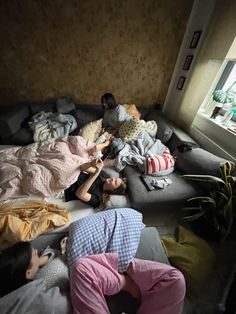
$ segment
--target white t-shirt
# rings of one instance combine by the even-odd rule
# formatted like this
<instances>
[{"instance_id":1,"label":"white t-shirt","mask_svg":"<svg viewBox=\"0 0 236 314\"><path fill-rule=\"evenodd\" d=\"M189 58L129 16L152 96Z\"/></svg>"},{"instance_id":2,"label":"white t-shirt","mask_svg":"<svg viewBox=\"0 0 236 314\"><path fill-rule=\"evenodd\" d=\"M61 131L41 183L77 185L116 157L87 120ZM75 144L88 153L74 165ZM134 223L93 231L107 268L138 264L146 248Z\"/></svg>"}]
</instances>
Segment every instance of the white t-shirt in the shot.
<instances>
[{"instance_id":1,"label":"white t-shirt","mask_svg":"<svg viewBox=\"0 0 236 314\"><path fill-rule=\"evenodd\" d=\"M115 109L109 109L105 111L103 119L103 125L107 131L111 131L115 129L116 129L118 123L130 120L131 118L132 120L132 116L129 115L126 110L125 107L119 104Z\"/></svg>"}]
</instances>

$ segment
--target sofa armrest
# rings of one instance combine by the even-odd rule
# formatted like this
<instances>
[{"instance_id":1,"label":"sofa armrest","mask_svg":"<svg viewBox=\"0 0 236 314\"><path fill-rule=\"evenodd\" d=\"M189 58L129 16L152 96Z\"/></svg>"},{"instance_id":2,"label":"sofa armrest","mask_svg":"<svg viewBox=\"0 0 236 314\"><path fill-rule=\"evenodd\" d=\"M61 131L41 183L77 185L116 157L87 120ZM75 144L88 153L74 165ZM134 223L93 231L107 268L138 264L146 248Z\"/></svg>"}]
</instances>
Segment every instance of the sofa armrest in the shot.
<instances>
[{"instance_id":1,"label":"sofa armrest","mask_svg":"<svg viewBox=\"0 0 236 314\"><path fill-rule=\"evenodd\" d=\"M172 136L170 140L167 145L172 153L177 149L181 150L182 151L190 150L190 149L199 147L199 144L191 137L184 131L178 127L170 123L170 127L172 130Z\"/></svg>"},{"instance_id":2,"label":"sofa armrest","mask_svg":"<svg viewBox=\"0 0 236 314\"><path fill-rule=\"evenodd\" d=\"M220 177L220 164L227 161L227 160L219 157L201 148L195 148L185 152L181 152L177 149L173 154L175 158L176 156L176 163L175 165L177 169L178 169L185 174L189 174L210 175Z\"/></svg>"}]
</instances>

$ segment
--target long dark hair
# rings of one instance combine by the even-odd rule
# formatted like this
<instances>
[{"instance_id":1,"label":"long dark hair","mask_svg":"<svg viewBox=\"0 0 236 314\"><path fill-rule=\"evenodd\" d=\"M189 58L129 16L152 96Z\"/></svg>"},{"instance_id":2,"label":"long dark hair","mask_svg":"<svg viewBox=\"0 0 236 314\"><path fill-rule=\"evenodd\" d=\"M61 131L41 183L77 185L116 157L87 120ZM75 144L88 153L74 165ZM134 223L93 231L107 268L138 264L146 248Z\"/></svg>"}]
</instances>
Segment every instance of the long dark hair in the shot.
<instances>
[{"instance_id":1,"label":"long dark hair","mask_svg":"<svg viewBox=\"0 0 236 314\"><path fill-rule=\"evenodd\" d=\"M124 195L127 189L127 178L122 178L122 182L121 182L120 186L119 186L116 188L112 190L107 190L103 189L103 192L108 194L123 195Z\"/></svg>"},{"instance_id":2,"label":"long dark hair","mask_svg":"<svg viewBox=\"0 0 236 314\"><path fill-rule=\"evenodd\" d=\"M117 105L114 95L110 93L108 93L104 94L101 98L101 102L103 109L113 109L117 107Z\"/></svg>"},{"instance_id":3,"label":"long dark hair","mask_svg":"<svg viewBox=\"0 0 236 314\"><path fill-rule=\"evenodd\" d=\"M31 242L19 242L14 245L6 249L0 253L0 297L1 297L20 287L28 282L26 275L26 270L30 267L32 254Z\"/></svg>"}]
</instances>

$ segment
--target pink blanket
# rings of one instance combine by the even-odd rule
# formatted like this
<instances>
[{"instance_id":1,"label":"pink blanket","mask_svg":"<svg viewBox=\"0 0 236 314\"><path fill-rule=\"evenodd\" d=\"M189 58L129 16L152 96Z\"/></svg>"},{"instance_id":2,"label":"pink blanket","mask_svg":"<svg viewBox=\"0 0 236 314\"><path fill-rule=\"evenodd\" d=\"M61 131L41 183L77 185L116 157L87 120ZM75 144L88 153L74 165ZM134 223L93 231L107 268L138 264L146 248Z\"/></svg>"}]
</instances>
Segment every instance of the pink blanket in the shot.
<instances>
[{"instance_id":1,"label":"pink blanket","mask_svg":"<svg viewBox=\"0 0 236 314\"><path fill-rule=\"evenodd\" d=\"M69 136L67 137L46 141L42 143L36 143L23 147L16 147L7 149L0 151L0 201L16 198L26 195L36 195L42 197L52 197L57 193L63 191L75 182L80 172L79 165L90 160L89 150L95 145L79 136Z\"/></svg>"}]
</instances>

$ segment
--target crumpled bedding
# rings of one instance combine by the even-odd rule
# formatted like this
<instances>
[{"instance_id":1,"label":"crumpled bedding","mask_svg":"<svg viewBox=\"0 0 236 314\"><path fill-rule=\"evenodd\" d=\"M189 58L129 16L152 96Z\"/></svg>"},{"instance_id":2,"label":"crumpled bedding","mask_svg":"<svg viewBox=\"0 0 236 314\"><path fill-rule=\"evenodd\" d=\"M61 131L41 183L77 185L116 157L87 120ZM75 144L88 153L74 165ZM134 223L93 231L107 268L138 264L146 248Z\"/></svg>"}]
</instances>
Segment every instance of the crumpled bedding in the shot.
<instances>
[{"instance_id":1,"label":"crumpled bedding","mask_svg":"<svg viewBox=\"0 0 236 314\"><path fill-rule=\"evenodd\" d=\"M0 152L0 201L17 198L27 195L31 195L43 197L52 197L59 192L63 191L76 181L80 172L79 168L80 164L84 163L90 160L90 150L94 145L91 141L86 140L79 136L70 136L47 141L41 143L36 143L23 147L16 147L5 149Z\"/></svg>"},{"instance_id":2,"label":"crumpled bedding","mask_svg":"<svg viewBox=\"0 0 236 314\"><path fill-rule=\"evenodd\" d=\"M70 219L69 213L64 209L55 204L50 204L43 201L37 200L33 200L29 201L21 201L3 204L0 204L0 248L1 250L20 241L29 241L48 230L54 228L59 227L68 223L69 223Z\"/></svg>"},{"instance_id":3,"label":"crumpled bedding","mask_svg":"<svg viewBox=\"0 0 236 314\"><path fill-rule=\"evenodd\" d=\"M21 314L25 313L44 314L50 314L54 313L61 314L69 314L73 313L69 297L67 294L62 293L58 287L55 287L48 289L44 280L42 279L38 279L30 282L6 295L0 299L0 314Z\"/></svg>"},{"instance_id":4,"label":"crumpled bedding","mask_svg":"<svg viewBox=\"0 0 236 314\"><path fill-rule=\"evenodd\" d=\"M120 171L124 169L126 165L138 166L141 171L144 172L144 165L145 157L148 156L162 155L166 147L161 141L150 136L145 130L139 133L137 138L128 143L123 142L122 146L120 142L113 141L111 145L119 145L120 149L116 158L115 162L115 166L118 171ZM115 151L117 149L114 147L111 148Z\"/></svg>"},{"instance_id":5,"label":"crumpled bedding","mask_svg":"<svg viewBox=\"0 0 236 314\"><path fill-rule=\"evenodd\" d=\"M68 136L71 132L75 130L77 126L77 123L75 117L69 114L65 114L48 112L41 111L32 117L31 121L28 123L34 133L34 142L42 141L59 138L60 137Z\"/></svg>"}]
</instances>

